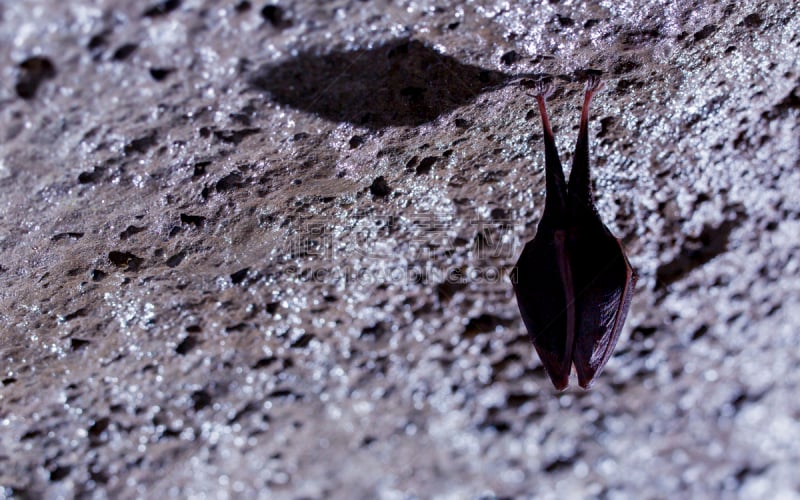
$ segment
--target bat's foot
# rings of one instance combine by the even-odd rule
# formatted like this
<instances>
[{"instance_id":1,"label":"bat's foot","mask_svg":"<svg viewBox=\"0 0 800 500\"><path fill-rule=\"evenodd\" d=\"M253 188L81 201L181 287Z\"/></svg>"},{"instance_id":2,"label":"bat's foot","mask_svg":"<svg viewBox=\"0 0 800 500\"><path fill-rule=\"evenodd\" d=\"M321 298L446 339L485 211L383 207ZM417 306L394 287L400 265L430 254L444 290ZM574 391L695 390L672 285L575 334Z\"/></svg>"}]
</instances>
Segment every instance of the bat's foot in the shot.
<instances>
[{"instance_id":1,"label":"bat's foot","mask_svg":"<svg viewBox=\"0 0 800 500\"><path fill-rule=\"evenodd\" d=\"M586 82L586 92L594 93L603 89L605 85L603 81L599 75L590 74Z\"/></svg>"},{"instance_id":2,"label":"bat's foot","mask_svg":"<svg viewBox=\"0 0 800 500\"><path fill-rule=\"evenodd\" d=\"M539 80L533 85L534 95L538 98L547 99L552 96L555 91L555 86L552 81Z\"/></svg>"}]
</instances>

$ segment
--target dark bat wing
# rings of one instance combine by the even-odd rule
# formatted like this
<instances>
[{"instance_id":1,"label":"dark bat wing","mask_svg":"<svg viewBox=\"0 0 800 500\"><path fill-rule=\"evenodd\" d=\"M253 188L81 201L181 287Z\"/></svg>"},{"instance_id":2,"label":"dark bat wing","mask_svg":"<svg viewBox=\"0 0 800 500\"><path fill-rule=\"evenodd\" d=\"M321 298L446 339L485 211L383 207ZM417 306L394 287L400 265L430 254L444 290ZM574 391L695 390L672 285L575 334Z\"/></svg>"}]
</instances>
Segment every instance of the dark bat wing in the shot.
<instances>
[{"instance_id":1,"label":"dark bat wing","mask_svg":"<svg viewBox=\"0 0 800 500\"><path fill-rule=\"evenodd\" d=\"M567 388L572 362L572 342L568 342L568 304L567 293L561 271L564 261L568 262L563 245L557 245L554 236L554 232L540 226L535 238L526 244L518 261L513 280L513 284L520 312L531 339L547 373L558 391ZM574 317L572 323L574 331Z\"/></svg>"},{"instance_id":2,"label":"dark bat wing","mask_svg":"<svg viewBox=\"0 0 800 500\"><path fill-rule=\"evenodd\" d=\"M576 336L572 356L578 377L579 385L585 389L590 387L612 354L627 315L636 279L636 275L629 262L620 243L601 222L594 210L587 209L577 217L580 222L571 240L570 248L576 299Z\"/></svg>"}]
</instances>

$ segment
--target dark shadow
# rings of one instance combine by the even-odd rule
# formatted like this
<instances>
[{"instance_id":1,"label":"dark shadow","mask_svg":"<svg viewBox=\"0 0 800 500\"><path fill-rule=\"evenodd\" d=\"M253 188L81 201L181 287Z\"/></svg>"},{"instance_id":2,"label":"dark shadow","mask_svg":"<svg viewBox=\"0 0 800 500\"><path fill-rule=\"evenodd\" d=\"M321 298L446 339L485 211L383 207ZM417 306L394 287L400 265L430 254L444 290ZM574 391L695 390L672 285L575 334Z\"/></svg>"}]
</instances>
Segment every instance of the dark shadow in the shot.
<instances>
[{"instance_id":1,"label":"dark shadow","mask_svg":"<svg viewBox=\"0 0 800 500\"><path fill-rule=\"evenodd\" d=\"M746 214L743 206L736 204L733 208L733 216L716 227L705 225L699 237L687 239L683 244L678 255L670 261L659 266L656 271L657 289L664 290L670 285L680 280L693 271L709 262L716 257L727 251L731 233L742 224Z\"/></svg>"},{"instance_id":2,"label":"dark shadow","mask_svg":"<svg viewBox=\"0 0 800 500\"><path fill-rule=\"evenodd\" d=\"M250 83L259 89L267 91L275 101L338 122L347 122L372 128L403 125L420 125L469 102L484 91L506 83L517 76L464 64L453 58L439 53L419 41L402 39L369 49L322 54L307 52L280 63L259 68L250 76Z\"/></svg>"}]
</instances>

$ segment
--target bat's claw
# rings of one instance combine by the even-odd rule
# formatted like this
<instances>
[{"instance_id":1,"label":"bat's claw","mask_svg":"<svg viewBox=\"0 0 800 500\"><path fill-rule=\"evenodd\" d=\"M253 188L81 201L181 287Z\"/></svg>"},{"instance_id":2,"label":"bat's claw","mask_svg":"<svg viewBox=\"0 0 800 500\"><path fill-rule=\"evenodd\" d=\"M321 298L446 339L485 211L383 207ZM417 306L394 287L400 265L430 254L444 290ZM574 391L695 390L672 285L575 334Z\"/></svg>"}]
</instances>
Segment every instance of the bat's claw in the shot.
<instances>
[{"instance_id":1,"label":"bat's claw","mask_svg":"<svg viewBox=\"0 0 800 500\"><path fill-rule=\"evenodd\" d=\"M533 91L534 92L527 95L537 98L547 99L554 93L556 88L551 79L547 76L538 75L534 78L528 78L522 79L520 83L524 87Z\"/></svg>"},{"instance_id":2,"label":"bat's claw","mask_svg":"<svg viewBox=\"0 0 800 500\"><path fill-rule=\"evenodd\" d=\"M524 82L524 86L533 90L533 94L527 94L536 98L548 99L555 91L555 85L551 81L541 80L528 80Z\"/></svg>"},{"instance_id":3,"label":"bat's claw","mask_svg":"<svg viewBox=\"0 0 800 500\"><path fill-rule=\"evenodd\" d=\"M556 89L555 85L550 81L538 81L534 89L537 97L542 97L543 99L547 99L552 96Z\"/></svg>"},{"instance_id":4,"label":"bat's claw","mask_svg":"<svg viewBox=\"0 0 800 500\"><path fill-rule=\"evenodd\" d=\"M586 82L586 92L591 92L593 93L599 91L604 88L605 85L603 80L598 76L600 75L590 74Z\"/></svg>"}]
</instances>

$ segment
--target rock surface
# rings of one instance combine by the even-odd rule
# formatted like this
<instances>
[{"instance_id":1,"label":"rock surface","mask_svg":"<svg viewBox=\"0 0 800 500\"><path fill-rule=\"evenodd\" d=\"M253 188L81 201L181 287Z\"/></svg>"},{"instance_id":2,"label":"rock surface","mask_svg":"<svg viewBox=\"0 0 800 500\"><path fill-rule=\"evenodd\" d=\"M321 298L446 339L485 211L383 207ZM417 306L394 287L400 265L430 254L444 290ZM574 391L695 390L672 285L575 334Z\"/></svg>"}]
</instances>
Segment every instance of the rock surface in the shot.
<instances>
[{"instance_id":1,"label":"rock surface","mask_svg":"<svg viewBox=\"0 0 800 500\"><path fill-rule=\"evenodd\" d=\"M0 443L0 496L256 496L274 498L691 497L799 495L800 375L800 196L800 19L795 2L572 2L356 1L258 3L166 0L150 4L113 0L31 1L0 3ZM549 105L563 159L569 164L586 70L602 71L608 89L595 99L592 141L596 195L601 216L624 243L641 278L618 349L592 391L554 392L525 335L508 277L524 242L533 237L545 197L539 114L520 77L548 74L559 86Z\"/></svg>"}]
</instances>

